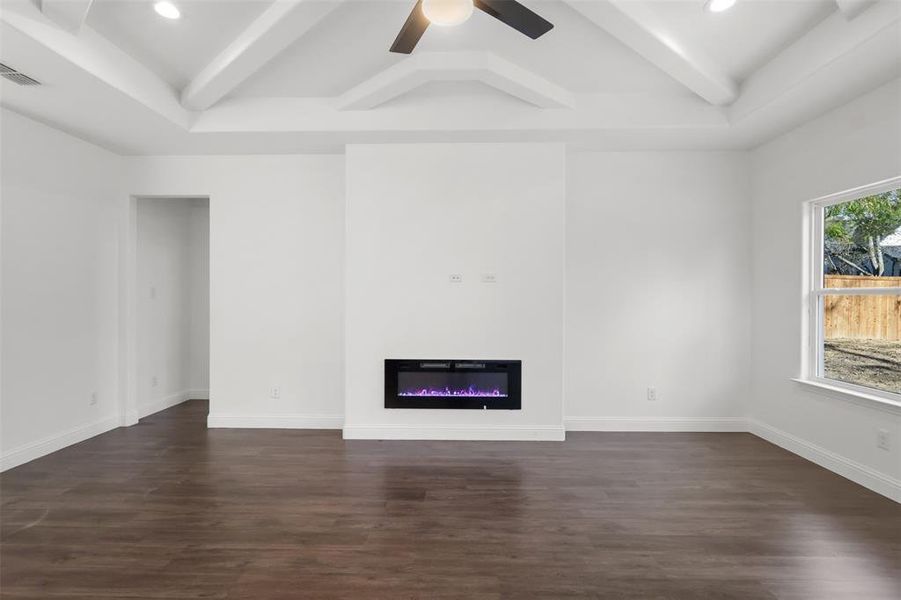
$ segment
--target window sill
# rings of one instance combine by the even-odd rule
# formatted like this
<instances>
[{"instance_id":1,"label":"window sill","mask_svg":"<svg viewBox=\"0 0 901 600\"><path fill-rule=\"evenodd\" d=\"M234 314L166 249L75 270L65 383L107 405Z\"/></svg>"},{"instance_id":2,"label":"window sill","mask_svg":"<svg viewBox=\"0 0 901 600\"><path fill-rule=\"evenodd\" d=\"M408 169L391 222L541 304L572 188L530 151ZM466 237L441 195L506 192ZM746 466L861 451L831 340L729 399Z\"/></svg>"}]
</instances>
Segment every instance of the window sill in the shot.
<instances>
[{"instance_id":1,"label":"window sill","mask_svg":"<svg viewBox=\"0 0 901 600\"><path fill-rule=\"evenodd\" d=\"M895 400L879 395L856 390L837 385L824 381L809 379L793 378L792 381L811 388L816 392L831 397L849 401L872 408L880 408L894 413L901 414L901 401Z\"/></svg>"}]
</instances>

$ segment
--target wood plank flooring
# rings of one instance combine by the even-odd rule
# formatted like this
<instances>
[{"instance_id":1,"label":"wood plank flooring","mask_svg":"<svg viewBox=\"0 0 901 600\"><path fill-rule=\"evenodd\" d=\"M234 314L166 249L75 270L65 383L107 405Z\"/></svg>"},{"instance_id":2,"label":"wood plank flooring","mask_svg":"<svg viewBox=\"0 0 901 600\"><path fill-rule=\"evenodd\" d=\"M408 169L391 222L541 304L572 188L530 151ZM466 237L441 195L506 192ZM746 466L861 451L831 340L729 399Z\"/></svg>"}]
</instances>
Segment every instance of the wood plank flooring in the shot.
<instances>
[{"instance_id":1,"label":"wood plank flooring","mask_svg":"<svg viewBox=\"0 0 901 600\"><path fill-rule=\"evenodd\" d=\"M337 431L263 430L206 430L207 402L191 401L148 418L132 428L116 430L0 475L0 596L4 599L210 598L281 599L530 598L898 600L901 596L901 506L748 434L636 433L570 433L565 443L343 441Z\"/></svg>"}]
</instances>

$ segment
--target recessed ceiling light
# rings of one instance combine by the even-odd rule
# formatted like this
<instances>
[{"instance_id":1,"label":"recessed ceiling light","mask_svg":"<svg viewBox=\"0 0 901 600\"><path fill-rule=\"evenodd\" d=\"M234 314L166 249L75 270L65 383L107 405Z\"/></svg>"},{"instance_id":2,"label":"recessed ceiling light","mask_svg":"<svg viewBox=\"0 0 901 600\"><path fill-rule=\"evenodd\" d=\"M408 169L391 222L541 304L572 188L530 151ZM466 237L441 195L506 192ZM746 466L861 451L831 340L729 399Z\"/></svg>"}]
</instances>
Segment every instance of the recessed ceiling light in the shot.
<instances>
[{"instance_id":1,"label":"recessed ceiling light","mask_svg":"<svg viewBox=\"0 0 901 600\"><path fill-rule=\"evenodd\" d=\"M180 11L173 3L165 0L154 3L154 10L161 16L168 19L180 19Z\"/></svg>"},{"instance_id":2,"label":"recessed ceiling light","mask_svg":"<svg viewBox=\"0 0 901 600\"><path fill-rule=\"evenodd\" d=\"M707 0L705 7L708 11L716 13L725 11L732 7L736 2L736 0Z\"/></svg>"}]
</instances>

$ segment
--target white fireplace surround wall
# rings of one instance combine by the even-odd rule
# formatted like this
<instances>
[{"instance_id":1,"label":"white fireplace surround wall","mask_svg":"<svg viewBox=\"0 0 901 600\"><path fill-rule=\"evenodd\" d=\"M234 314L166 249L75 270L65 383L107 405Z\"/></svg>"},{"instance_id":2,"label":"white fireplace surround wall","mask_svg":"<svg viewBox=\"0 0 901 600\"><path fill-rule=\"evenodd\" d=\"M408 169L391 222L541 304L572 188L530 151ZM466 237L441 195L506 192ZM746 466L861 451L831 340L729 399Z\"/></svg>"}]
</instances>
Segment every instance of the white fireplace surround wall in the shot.
<instances>
[{"instance_id":1,"label":"white fireplace surround wall","mask_svg":"<svg viewBox=\"0 0 901 600\"><path fill-rule=\"evenodd\" d=\"M346 223L345 438L384 439L458 439L563 440L563 410L565 149L558 144L412 144L348 146L346 157ZM521 411L384 409L383 360L387 358L522 359L523 398ZM463 275L462 283L450 282L453 274ZM495 275L496 283L483 282L485 275Z\"/></svg>"}]
</instances>

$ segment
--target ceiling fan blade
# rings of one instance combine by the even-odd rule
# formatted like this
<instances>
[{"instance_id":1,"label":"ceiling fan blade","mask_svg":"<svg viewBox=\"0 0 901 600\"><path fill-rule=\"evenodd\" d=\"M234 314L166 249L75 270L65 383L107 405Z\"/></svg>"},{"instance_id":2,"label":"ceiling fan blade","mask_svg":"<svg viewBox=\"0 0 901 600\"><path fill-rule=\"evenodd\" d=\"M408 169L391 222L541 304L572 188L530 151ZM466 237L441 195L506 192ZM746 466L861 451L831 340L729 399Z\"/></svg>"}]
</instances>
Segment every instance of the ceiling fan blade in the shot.
<instances>
[{"instance_id":1,"label":"ceiling fan blade","mask_svg":"<svg viewBox=\"0 0 901 600\"><path fill-rule=\"evenodd\" d=\"M474 0L474 6L511 27L533 39L536 39L549 31L553 28L553 24L548 21L515 0Z\"/></svg>"},{"instance_id":2,"label":"ceiling fan blade","mask_svg":"<svg viewBox=\"0 0 901 600\"><path fill-rule=\"evenodd\" d=\"M422 10L422 0L417 0L416 3L390 49L391 52L407 54L411 53L429 25L429 21L425 16Z\"/></svg>"}]
</instances>

